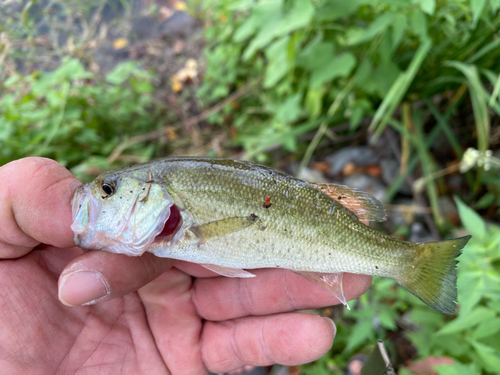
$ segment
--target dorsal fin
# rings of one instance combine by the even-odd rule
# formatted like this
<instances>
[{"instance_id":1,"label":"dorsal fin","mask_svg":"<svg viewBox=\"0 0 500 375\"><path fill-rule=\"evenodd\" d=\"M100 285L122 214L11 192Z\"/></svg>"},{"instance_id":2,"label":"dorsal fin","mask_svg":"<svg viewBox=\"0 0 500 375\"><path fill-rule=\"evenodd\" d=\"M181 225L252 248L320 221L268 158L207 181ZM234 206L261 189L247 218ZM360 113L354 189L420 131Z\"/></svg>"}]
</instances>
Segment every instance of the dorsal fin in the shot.
<instances>
[{"instance_id":1,"label":"dorsal fin","mask_svg":"<svg viewBox=\"0 0 500 375\"><path fill-rule=\"evenodd\" d=\"M381 222L386 220L386 212L383 204L371 195L365 192L342 185L331 183L310 183L312 187L313 187L332 198L354 213L360 220L376 221Z\"/></svg>"}]
</instances>

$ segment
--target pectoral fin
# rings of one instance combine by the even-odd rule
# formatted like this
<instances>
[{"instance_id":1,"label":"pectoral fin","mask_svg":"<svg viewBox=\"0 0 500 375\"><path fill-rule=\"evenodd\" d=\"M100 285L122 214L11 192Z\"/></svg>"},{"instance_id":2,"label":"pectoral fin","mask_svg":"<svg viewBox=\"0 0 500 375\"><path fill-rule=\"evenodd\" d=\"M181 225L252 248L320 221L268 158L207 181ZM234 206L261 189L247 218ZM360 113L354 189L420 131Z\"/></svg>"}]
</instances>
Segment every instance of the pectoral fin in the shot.
<instances>
[{"instance_id":1,"label":"pectoral fin","mask_svg":"<svg viewBox=\"0 0 500 375\"><path fill-rule=\"evenodd\" d=\"M225 267L217 265L209 264L202 264L203 267L223 276L235 278L248 278L255 277L255 275L242 269L233 268Z\"/></svg>"},{"instance_id":2,"label":"pectoral fin","mask_svg":"<svg viewBox=\"0 0 500 375\"><path fill-rule=\"evenodd\" d=\"M344 295L343 290L342 281L343 277L343 273L327 273L307 272L293 271L297 274L303 277L327 291L337 298L340 302L350 310Z\"/></svg>"},{"instance_id":3,"label":"pectoral fin","mask_svg":"<svg viewBox=\"0 0 500 375\"><path fill-rule=\"evenodd\" d=\"M310 183L311 186L322 192L335 200L351 211L361 220L376 221L381 222L385 221L387 215L383 204L370 194L356 189L341 185L330 183Z\"/></svg>"},{"instance_id":4,"label":"pectoral fin","mask_svg":"<svg viewBox=\"0 0 500 375\"><path fill-rule=\"evenodd\" d=\"M248 216L238 217L233 217L215 221L195 227L190 227L190 229L200 240L200 244L205 243L214 238L221 237L241 230L256 224L260 221L257 215L252 214Z\"/></svg>"}]
</instances>

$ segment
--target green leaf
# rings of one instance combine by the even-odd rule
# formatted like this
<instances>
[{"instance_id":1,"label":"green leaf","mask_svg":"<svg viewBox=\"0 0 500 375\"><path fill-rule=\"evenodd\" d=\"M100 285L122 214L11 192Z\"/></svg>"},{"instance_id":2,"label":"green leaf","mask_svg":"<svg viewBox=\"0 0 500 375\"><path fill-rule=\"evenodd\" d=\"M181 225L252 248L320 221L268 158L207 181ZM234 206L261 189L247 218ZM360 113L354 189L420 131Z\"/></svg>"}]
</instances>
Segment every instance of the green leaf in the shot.
<instances>
[{"instance_id":1,"label":"green leaf","mask_svg":"<svg viewBox=\"0 0 500 375\"><path fill-rule=\"evenodd\" d=\"M393 310L390 307L382 305L378 317L382 326L387 329L392 330L396 330L397 326L395 322L398 316L397 312Z\"/></svg>"},{"instance_id":2,"label":"green leaf","mask_svg":"<svg viewBox=\"0 0 500 375\"><path fill-rule=\"evenodd\" d=\"M487 289L485 282L483 273L480 271L475 271L473 272L463 272L459 273L458 281L458 286L460 310L460 314L463 315L463 314L467 315L472 308L481 300L484 294Z\"/></svg>"},{"instance_id":3,"label":"green leaf","mask_svg":"<svg viewBox=\"0 0 500 375\"><path fill-rule=\"evenodd\" d=\"M339 0L330 0L322 2L321 7L318 9L316 17L321 21L333 21L341 17L346 17L352 14L357 11L360 6L367 1L361 0L353 0L349 1Z\"/></svg>"},{"instance_id":4,"label":"green leaf","mask_svg":"<svg viewBox=\"0 0 500 375\"><path fill-rule=\"evenodd\" d=\"M500 7L500 0L490 0L490 5L492 9L492 14L496 14L497 11Z\"/></svg>"},{"instance_id":5,"label":"green leaf","mask_svg":"<svg viewBox=\"0 0 500 375\"><path fill-rule=\"evenodd\" d=\"M4 86L7 87L13 86L15 84L20 80L21 76L18 74L13 74L4 82Z\"/></svg>"},{"instance_id":6,"label":"green leaf","mask_svg":"<svg viewBox=\"0 0 500 375\"><path fill-rule=\"evenodd\" d=\"M325 89L321 88L323 87L314 89L310 87L307 92L305 100L305 107L309 114L312 119L316 119L321 114L324 94Z\"/></svg>"},{"instance_id":7,"label":"green leaf","mask_svg":"<svg viewBox=\"0 0 500 375\"><path fill-rule=\"evenodd\" d=\"M290 32L304 27L308 25L311 21L315 13L315 9L309 0L295 0L292 8L281 20L275 32L275 35L283 35Z\"/></svg>"},{"instance_id":8,"label":"green leaf","mask_svg":"<svg viewBox=\"0 0 500 375\"><path fill-rule=\"evenodd\" d=\"M476 204L476 208L479 209L483 209L488 207L495 203L496 199L496 197L494 193L490 192L488 192L479 199Z\"/></svg>"},{"instance_id":9,"label":"green leaf","mask_svg":"<svg viewBox=\"0 0 500 375\"><path fill-rule=\"evenodd\" d=\"M417 35L419 36L421 41L428 39L427 27L427 23L426 18L423 12L419 9L415 9L410 15L410 27L413 32Z\"/></svg>"},{"instance_id":10,"label":"green leaf","mask_svg":"<svg viewBox=\"0 0 500 375\"><path fill-rule=\"evenodd\" d=\"M350 121L350 125L349 130L353 131L357 129L363 118L371 109L371 102L365 99L357 99L352 105L350 109L350 116L348 116Z\"/></svg>"},{"instance_id":11,"label":"green leaf","mask_svg":"<svg viewBox=\"0 0 500 375\"><path fill-rule=\"evenodd\" d=\"M394 13L387 12L383 13L365 29L354 28L350 28L347 32L346 37L346 41L347 45L354 46L373 39L374 38L389 27L393 21L394 17Z\"/></svg>"},{"instance_id":12,"label":"green leaf","mask_svg":"<svg viewBox=\"0 0 500 375\"><path fill-rule=\"evenodd\" d=\"M470 4L473 16L473 21L471 27L471 28L475 28L480 17L486 5L486 0L470 0Z\"/></svg>"},{"instance_id":13,"label":"green leaf","mask_svg":"<svg viewBox=\"0 0 500 375\"><path fill-rule=\"evenodd\" d=\"M401 13L399 13L395 15L391 26L392 30L392 49L393 51L399 46L400 42L403 37L408 25L407 26L408 22L406 15Z\"/></svg>"},{"instance_id":14,"label":"green leaf","mask_svg":"<svg viewBox=\"0 0 500 375\"><path fill-rule=\"evenodd\" d=\"M276 119L286 122L290 123L296 121L299 117L302 112L300 102L301 104L302 97L301 93L298 93L285 99L283 103L277 108L276 115Z\"/></svg>"},{"instance_id":15,"label":"green leaf","mask_svg":"<svg viewBox=\"0 0 500 375\"><path fill-rule=\"evenodd\" d=\"M487 232L485 223L478 213L473 210L469 207L464 204L456 195L454 198L458 208L459 213L462 223L468 232L478 240L482 242L486 241Z\"/></svg>"},{"instance_id":16,"label":"green leaf","mask_svg":"<svg viewBox=\"0 0 500 375\"><path fill-rule=\"evenodd\" d=\"M106 81L115 85L119 85L123 83L130 78L132 74L137 68L137 62L133 61L128 61L130 62L121 63L116 66L111 72L106 75Z\"/></svg>"},{"instance_id":17,"label":"green leaf","mask_svg":"<svg viewBox=\"0 0 500 375\"><path fill-rule=\"evenodd\" d=\"M467 375L476 374L480 373L479 369L478 369L476 364L472 363L468 364L467 365L457 361L450 365L445 364L433 366L433 369L440 375Z\"/></svg>"},{"instance_id":18,"label":"green leaf","mask_svg":"<svg viewBox=\"0 0 500 375\"><path fill-rule=\"evenodd\" d=\"M493 348L489 346L483 344L475 340L470 339L469 341L476 351L479 356L484 362L488 370L495 372L500 369L500 360L499 353Z\"/></svg>"},{"instance_id":19,"label":"green leaf","mask_svg":"<svg viewBox=\"0 0 500 375\"><path fill-rule=\"evenodd\" d=\"M252 38L249 45L245 50L242 57L244 61L248 61L254 55L257 50L266 46L273 40L276 35L276 30L282 18L282 12L283 0L266 0L258 3L254 8L251 17L254 18L255 28L257 31L256 35Z\"/></svg>"},{"instance_id":20,"label":"green leaf","mask_svg":"<svg viewBox=\"0 0 500 375\"><path fill-rule=\"evenodd\" d=\"M495 313L491 310L485 307L479 306L467 314L460 314L459 318L453 320L447 324L435 334L437 335L445 335L454 333L462 331L474 326L478 324L483 321L491 319L495 317Z\"/></svg>"},{"instance_id":21,"label":"green leaf","mask_svg":"<svg viewBox=\"0 0 500 375\"><path fill-rule=\"evenodd\" d=\"M492 319L486 320L480 323L475 330L472 336L475 340L478 340L495 335L500 331L500 318L496 316Z\"/></svg>"},{"instance_id":22,"label":"green leaf","mask_svg":"<svg viewBox=\"0 0 500 375\"><path fill-rule=\"evenodd\" d=\"M281 17L281 12L283 1L281 0L265 0L253 5L253 7L251 16L246 19L236 30L233 36L233 41L237 43L241 42L247 39L256 32L270 23L274 28Z\"/></svg>"},{"instance_id":23,"label":"green leaf","mask_svg":"<svg viewBox=\"0 0 500 375\"><path fill-rule=\"evenodd\" d=\"M488 113L486 92L483 86L476 66L471 64L465 64L458 61L447 61L444 65L453 67L461 71L467 79L471 98L476 126L478 142L478 150L483 152L488 151L490 134L490 117Z\"/></svg>"},{"instance_id":24,"label":"green leaf","mask_svg":"<svg viewBox=\"0 0 500 375\"><path fill-rule=\"evenodd\" d=\"M420 7L422 11L430 15L433 15L435 10L436 5L436 1L434 0L420 0Z\"/></svg>"},{"instance_id":25,"label":"green leaf","mask_svg":"<svg viewBox=\"0 0 500 375\"><path fill-rule=\"evenodd\" d=\"M329 42L325 42L321 41L321 35L313 39L299 54L296 61L297 66L302 67L310 72L320 69L329 64L333 60L334 56L335 49L333 43Z\"/></svg>"},{"instance_id":26,"label":"green leaf","mask_svg":"<svg viewBox=\"0 0 500 375\"><path fill-rule=\"evenodd\" d=\"M351 53L347 52L336 56L333 61L328 64L321 67L313 71L310 84L312 88L318 88L324 83L332 80L338 77L345 77L350 74L356 63L356 57Z\"/></svg>"},{"instance_id":27,"label":"green leaf","mask_svg":"<svg viewBox=\"0 0 500 375\"><path fill-rule=\"evenodd\" d=\"M347 345L344 352L350 352L358 346L364 342L369 340L373 340L374 336L373 332L372 321L371 319L365 319L358 321L351 333L348 340Z\"/></svg>"},{"instance_id":28,"label":"green leaf","mask_svg":"<svg viewBox=\"0 0 500 375\"><path fill-rule=\"evenodd\" d=\"M286 36L279 39L270 45L265 51L269 61L268 65L266 69L264 80L263 84L265 88L269 88L273 86L278 82L286 75L290 68L290 63L288 57L288 50L289 36Z\"/></svg>"},{"instance_id":29,"label":"green leaf","mask_svg":"<svg viewBox=\"0 0 500 375\"><path fill-rule=\"evenodd\" d=\"M431 39L424 39L424 40L413 57L409 66L405 72L400 74L391 87L375 114L369 126L368 130L372 132L375 131L374 135L370 142L374 142L378 139L388 123L389 120L396 108L400 103L404 95L408 89L430 49L432 45Z\"/></svg>"},{"instance_id":30,"label":"green leaf","mask_svg":"<svg viewBox=\"0 0 500 375\"><path fill-rule=\"evenodd\" d=\"M401 72L398 66L391 61L387 61L389 62L382 63L373 71L369 80L374 82L377 92L380 98L384 98L388 93Z\"/></svg>"}]
</instances>

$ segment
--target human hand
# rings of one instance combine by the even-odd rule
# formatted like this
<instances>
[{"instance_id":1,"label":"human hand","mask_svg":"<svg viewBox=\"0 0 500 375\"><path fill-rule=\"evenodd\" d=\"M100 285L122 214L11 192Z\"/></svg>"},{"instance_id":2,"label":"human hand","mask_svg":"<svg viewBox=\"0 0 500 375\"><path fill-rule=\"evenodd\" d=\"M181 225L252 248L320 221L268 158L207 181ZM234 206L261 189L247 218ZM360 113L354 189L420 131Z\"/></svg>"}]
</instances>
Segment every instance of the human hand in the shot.
<instances>
[{"instance_id":1,"label":"human hand","mask_svg":"<svg viewBox=\"0 0 500 375\"><path fill-rule=\"evenodd\" d=\"M291 313L296 310L321 307L339 303L334 297L301 277L285 270L252 270L258 277L250 279L233 279L218 276L194 264L156 257L148 253L140 257L131 257L100 251L87 252L74 246L71 225L71 199L79 181L56 162L41 158L26 158L0 167L0 364L3 374L36 373L57 374L97 372L107 374L198 374L229 371L247 365L269 365L275 363L294 365L310 362L326 354L336 333L332 320L309 314ZM344 278L344 290L347 299L356 298L368 288L372 277L346 274Z\"/></svg>"}]
</instances>

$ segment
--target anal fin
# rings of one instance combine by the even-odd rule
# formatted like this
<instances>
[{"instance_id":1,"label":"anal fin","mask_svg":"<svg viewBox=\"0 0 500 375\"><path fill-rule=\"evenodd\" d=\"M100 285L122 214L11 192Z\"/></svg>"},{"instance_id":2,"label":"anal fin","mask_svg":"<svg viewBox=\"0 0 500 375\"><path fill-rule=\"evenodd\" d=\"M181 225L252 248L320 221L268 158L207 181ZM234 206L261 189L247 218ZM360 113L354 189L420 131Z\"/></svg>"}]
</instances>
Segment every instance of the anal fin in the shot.
<instances>
[{"instance_id":1,"label":"anal fin","mask_svg":"<svg viewBox=\"0 0 500 375\"><path fill-rule=\"evenodd\" d=\"M345 307L350 310L344 295L342 282L343 278L343 273L327 273L309 272L293 271L297 274L303 277L327 291L337 298Z\"/></svg>"},{"instance_id":2,"label":"anal fin","mask_svg":"<svg viewBox=\"0 0 500 375\"><path fill-rule=\"evenodd\" d=\"M242 269L232 268L217 265L209 264L201 264L203 267L207 269L223 276L235 278L248 278L255 277L255 275Z\"/></svg>"},{"instance_id":3,"label":"anal fin","mask_svg":"<svg viewBox=\"0 0 500 375\"><path fill-rule=\"evenodd\" d=\"M354 213L360 220L376 221L381 222L385 221L387 215L383 204L374 197L366 192L345 186L332 183L310 183L311 186L332 198Z\"/></svg>"}]
</instances>

